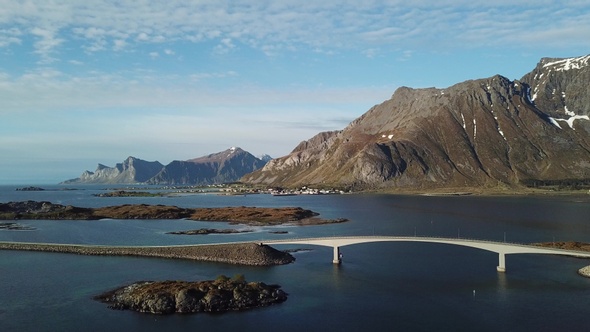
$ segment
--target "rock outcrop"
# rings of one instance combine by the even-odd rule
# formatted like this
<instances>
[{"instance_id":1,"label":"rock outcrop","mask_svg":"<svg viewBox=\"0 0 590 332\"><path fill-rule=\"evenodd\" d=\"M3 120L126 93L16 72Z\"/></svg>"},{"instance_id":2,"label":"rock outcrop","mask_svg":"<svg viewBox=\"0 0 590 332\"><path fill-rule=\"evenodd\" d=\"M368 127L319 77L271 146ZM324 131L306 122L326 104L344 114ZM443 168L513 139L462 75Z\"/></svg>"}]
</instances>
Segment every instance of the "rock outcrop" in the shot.
<instances>
[{"instance_id":1,"label":"rock outcrop","mask_svg":"<svg viewBox=\"0 0 590 332\"><path fill-rule=\"evenodd\" d=\"M288 296L279 285L268 285L262 282L248 282L241 276L237 276L231 279L225 276L220 276L215 280L191 282L185 281L144 281L118 288L95 297L96 300L109 304L110 309L131 310L145 313L158 314L214 312L236 311L268 306L286 301Z\"/></svg>"},{"instance_id":2,"label":"rock outcrop","mask_svg":"<svg viewBox=\"0 0 590 332\"><path fill-rule=\"evenodd\" d=\"M550 184L572 183L590 185L590 84L590 56L569 59L543 59L533 71L519 80L512 81L502 76L463 82L444 89L428 88L424 89L398 88L390 99L372 108L341 131L321 133L297 146L289 155L272 160L264 168L242 177L243 182L283 187L316 186L362 189L391 188L415 190L438 188L514 188Z\"/></svg>"}]
</instances>

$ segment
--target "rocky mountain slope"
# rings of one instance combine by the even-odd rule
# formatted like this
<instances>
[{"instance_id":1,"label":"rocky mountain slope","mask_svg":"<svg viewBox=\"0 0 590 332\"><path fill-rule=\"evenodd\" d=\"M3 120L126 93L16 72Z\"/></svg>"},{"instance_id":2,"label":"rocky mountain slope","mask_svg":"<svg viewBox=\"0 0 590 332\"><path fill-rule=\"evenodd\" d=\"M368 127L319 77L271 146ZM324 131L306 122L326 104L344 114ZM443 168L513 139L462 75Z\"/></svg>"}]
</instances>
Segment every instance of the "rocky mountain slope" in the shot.
<instances>
[{"instance_id":1,"label":"rocky mountain slope","mask_svg":"<svg viewBox=\"0 0 590 332\"><path fill-rule=\"evenodd\" d=\"M109 167L99 164L95 172L86 171L78 178L65 181L61 184L138 184L142 183L149 184L184 185L205 185L236 181L246 174L263 167L266 162L253 156L248 152L236 147L233 147L221 152L185 161L174 161L165 166L158 162L150 162L131 157L113 167Z\"/></svg>"},{"instance_id":2,"label":"rocky mountain slope","mask_svg":"<svg viewBox=\"0 0 590 332\"><path fill-rule=\"evenodd\" d=\"M490 78L466 81L444 89L428 88L424 89L398 88L390 99L374 107L340 131L321 133L297 146L289 155L271 161L262 169L245 176L242 181L251 183L284 186L316 185L346 187L358 189L381 188L420 189L443 188L469 188L478 187L499 188L529 186L541 183L590 182L590 56L565 59L542 59L535 69L521 79L513 81L498 75Z\"/></svg>"}]
</instances>

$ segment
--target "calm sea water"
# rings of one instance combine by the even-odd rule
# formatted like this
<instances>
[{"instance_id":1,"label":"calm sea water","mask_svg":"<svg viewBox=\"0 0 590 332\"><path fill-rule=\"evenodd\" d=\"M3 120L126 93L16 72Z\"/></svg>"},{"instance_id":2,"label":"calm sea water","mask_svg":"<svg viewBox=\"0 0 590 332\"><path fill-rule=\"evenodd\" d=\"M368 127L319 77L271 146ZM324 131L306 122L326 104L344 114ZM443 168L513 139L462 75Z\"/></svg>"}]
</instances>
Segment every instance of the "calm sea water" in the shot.
<instances>
[{"instance_id":1,"label":"calm sea water","mask_svg":"<svg viewBox=\"0 0 590 332\"><path fill-rule=\"evenodd\" d=\"M585 330L590 322L590 280L577 275L577 269L590 264L589 260L545 255L507 255L507 274L496 273L497 255L486 251L442 244L398 243L375 243L343 247L344 261L340 267L332 265L332 248L305 246L283 246L279 248L303 248L312 250L297 252L295 264L271 267L253 267L164 259L121 257L92 257L49 253L0 251L0 323L2 331L135 331L196 329L210 331L298 331L337 330L344 331L389 330L416 331L494 331L498 330L523 331ZM187 207L242 206L299 206L317 211L325 218L349 218L351 222L335 225L279 228L290 233L283 235L268 233L276 228L234 226L228 224L175 220L25 221L19 223L34 227L34 231L0 231L0 241L54 242L58 243L147 245L205 243L299 237L345 235L413 235L475 238L515 242L532 242L573 240L590 242L590 196L564 197L441 197L373 195L305 196L276 197L265 195L233 196L195 195L161 198L98 198L91 195L102 190L97 186L71 191L17 192L15 187L0 187L0 202L34 200L91 207L132 203L163 204ZM249 280L280 284L290 295L285 303L268 308L214 315L206 314L157 316L107 309L105 305L92 300L93 295L138 280L194 280L211 279L221 274L232 276L240 272ZM230 235L182 236L165 234L170 231L202 228L249 228L253 233Z\"/></svg>"}]
</instances>

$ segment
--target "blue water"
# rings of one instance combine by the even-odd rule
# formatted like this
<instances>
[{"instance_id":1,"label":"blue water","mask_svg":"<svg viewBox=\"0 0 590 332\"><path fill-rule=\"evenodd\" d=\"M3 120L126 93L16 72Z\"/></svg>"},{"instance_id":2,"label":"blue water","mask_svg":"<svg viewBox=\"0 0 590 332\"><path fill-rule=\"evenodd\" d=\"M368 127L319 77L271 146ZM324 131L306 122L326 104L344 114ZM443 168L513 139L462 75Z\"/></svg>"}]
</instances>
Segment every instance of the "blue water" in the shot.
<instances>
[{"instance_id":1,"label":"blue water","mask_svg":"<svg viewBox=\"0 0 590 332\"><path fill-rule=\"evenodd\" d=\"M590 264L589 260L545 255L507 255L507 274L496 273L497 254L475 249L439 244L415 243L374 243L343 247L344 261L340 267L332 265L332 248L305 246L284 246L280 248L304 248L313 250L295 253L296 262L285 266L257 267L163 259L123 257L93 257L49 253L0 251L0 323L2 331L72 331L87 330L134 331L197 329L211 331L276 331L326 330L359 331L373 330L452 331L545 331L585 329L590 320L590 280L577 275L577 269ZM16 192L14 187L0 187L0 202L32 199L90 207L131 203L164 204L189 207L238 206L299 206L317 211L325 218L349 218L351 222L329 226L279 227L290 234L270 234L276 227L252 227L182 220L22 221L18 223L37 228L33 231L0 231L0 241L56 242L60 243L149 245L223 242L298 237L345 235L408 235L476 238L514 242L529 242L573 240L590 242L590 196L568 197L440 197L377 195L302 196L274 197L269 195L223 196L206 194L159 198L97 198L91 194L104 191L95 186L73 191ZM105 305L92 300L93 295L138 280L194 280L211 279L221 274L231 276L243 273L247 279L280 284L290 297L280 305L248 311L214 315L206 314L157 316L107 309ZM170 231L202 228L250 228L252 233L228 235L184 236L165 234Z\"/></svg>"}]
</instances>

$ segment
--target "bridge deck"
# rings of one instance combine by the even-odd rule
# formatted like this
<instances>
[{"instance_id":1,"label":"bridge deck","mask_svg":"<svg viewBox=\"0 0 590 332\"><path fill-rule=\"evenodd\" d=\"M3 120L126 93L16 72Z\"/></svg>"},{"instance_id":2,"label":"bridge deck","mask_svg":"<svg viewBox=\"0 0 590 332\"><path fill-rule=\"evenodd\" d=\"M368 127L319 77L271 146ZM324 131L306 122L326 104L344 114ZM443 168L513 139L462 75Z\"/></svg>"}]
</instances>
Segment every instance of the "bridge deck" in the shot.
<instances>
[{"instance_id":1,"label":"bridge deck","mask_svg":"<svg viewBox=\"0 0 590 332\"><path fill-rule=\"evenodd\" d=\"M498 271L503 272L506 270L505 261L505 255L510 254L546 254L572 256L586 258L590 258L590 252L567 250L555 248L550 248L524 244L500 242L485 240L454 238L426 237L407 237L385 236L350 236L346 237L303 238L299 239L289 239L269 241L262 242L268 245L293 244L306 244L333 247L334 251L333 262L337 264L341 263L340 247L345 246L364 243L385 242L418 242L435 243L464 246L490 251L498 253L499 257Z\"/></svg>"}]
</instances>

